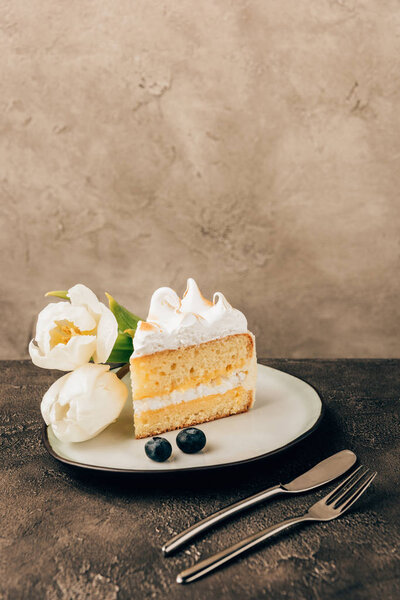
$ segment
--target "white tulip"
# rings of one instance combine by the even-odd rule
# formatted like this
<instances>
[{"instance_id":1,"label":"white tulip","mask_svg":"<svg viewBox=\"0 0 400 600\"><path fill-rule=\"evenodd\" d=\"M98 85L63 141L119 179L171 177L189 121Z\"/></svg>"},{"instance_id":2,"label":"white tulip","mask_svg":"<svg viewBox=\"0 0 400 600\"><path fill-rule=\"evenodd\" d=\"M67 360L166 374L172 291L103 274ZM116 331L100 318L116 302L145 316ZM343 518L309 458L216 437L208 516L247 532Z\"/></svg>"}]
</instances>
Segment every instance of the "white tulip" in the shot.
<instances>
[{"instance_id":1,"label":"white tulip","mask_svg":"<svg viewBox=\"0 0 400 600\"><path fill-rule=\"evenodd\" d=\"M119 417L128 395L128 390L124 383L113 373L109 371L109 365L86 364L72 372L63 376L54 383L45 394L42 400L41 407L42 415L47 425L51 425L55 436L63 442L81 442L93 438Z\"/></svg>"},{"instance_id":2,"label":"white tulip","mask_svg":"<svg viewBox=\"0 0 400 600\"><path fill-rule=\"evenodd\" d=\"M95 294L88 288L80 283L67 290L71 302L63 302L51 303L39 313L36 329L35 339L29 343L29 353L34 364L40 367L65 371L69 371L86 364L92 357L95 363L105 362L110 355L118 334L118 327L116 319L111 310L98 300Z\"/></svg>"}]
</instances>

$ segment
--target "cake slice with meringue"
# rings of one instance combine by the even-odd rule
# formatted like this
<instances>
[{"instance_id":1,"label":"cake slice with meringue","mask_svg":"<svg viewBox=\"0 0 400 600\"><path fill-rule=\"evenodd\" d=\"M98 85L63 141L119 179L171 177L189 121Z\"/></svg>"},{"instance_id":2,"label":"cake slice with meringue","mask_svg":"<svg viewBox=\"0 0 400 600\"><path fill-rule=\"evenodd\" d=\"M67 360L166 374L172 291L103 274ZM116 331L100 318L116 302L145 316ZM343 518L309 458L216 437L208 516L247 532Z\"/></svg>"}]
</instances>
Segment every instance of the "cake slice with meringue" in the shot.
<instances>
[{"instance_id":1,"label":"cake slice with meringue","mask_svg":"<svg viewBox=\"0 0 400 600\"><path fill-rule=\"evenodd\" d=\"M162 287L155 291L152 297L147 321L139 321L133 340L134 351L130 360L135 433L135 438L143 438L248 411L255 401L256 364L255 337L247 328L247 321L243 313L231 306L221 292L215 293L212 302L203 297L195 281L189 278L182 300L172 288Z\"/></svg>"}]
</instances>

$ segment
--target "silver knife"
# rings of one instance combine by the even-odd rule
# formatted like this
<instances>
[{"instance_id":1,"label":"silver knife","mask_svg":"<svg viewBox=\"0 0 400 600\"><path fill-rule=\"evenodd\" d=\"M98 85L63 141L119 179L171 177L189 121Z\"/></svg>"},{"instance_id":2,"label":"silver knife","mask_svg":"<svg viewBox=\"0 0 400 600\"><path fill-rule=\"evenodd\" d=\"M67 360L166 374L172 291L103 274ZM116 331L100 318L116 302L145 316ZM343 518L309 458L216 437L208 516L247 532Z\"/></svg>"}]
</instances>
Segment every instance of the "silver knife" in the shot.
<instances>
[{"instance_id":1,"label":"silver knife","mask_svg":"<svg viewBox=\"0 0 400 600\"><path fill-rule=\"evenodd\" d=\"M216 512L201 520L168 541L162 548L163 555L169 555L185 544L194 537L205 531L214 525L230 517L264 501L268 498L281 494L294 494L308 491L326 484L341 476L353 466L357 460L356 454L349 450L343 450L322 461L303 474L286 484L279 484L230 505Z\"/></svg>"}]
</instances>

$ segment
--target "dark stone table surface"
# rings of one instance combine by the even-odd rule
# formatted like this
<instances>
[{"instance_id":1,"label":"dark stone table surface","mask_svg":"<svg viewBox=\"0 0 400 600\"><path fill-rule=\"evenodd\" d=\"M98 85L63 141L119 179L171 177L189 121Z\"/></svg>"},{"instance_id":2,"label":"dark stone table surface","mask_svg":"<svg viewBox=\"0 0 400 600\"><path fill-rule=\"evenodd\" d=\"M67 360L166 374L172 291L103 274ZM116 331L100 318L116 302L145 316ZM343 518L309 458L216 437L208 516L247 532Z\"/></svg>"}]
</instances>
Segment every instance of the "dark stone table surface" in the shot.
<instances>
[{"instance_id":1,"label":"dark stone table surface","mask_svg":"<svg viewBox=\"0 0 400 600\"><path fill-rule=\"evenodd\" d=\"M61 373L37 369L27 361L5 361L1 362L0 429L0 515L0 598L5 600L118 599L166 598L200 600L227 599L361 599L400 599L399 539L399 426L400 360L274 360L263 362L306 380L320 392L327 410L320 426L311 436L279 455L239 467L192 474L152 476L127 476L90 472L60 464L47 453L41 440L40 400L47 388ZM207 577L185 587L175 583L176 574L196 561L259 529L300 512L325 493L321 490L301 496L275 500L260 506L216 530L175 556L163 558L160 551L162 543L199 517L270 485L287 480L331 454L345 448L353 449L363 463L379 472L371 487L350 512L334 522L308 525L276 538L261 548Z\"/></svg>"}]
</instances>

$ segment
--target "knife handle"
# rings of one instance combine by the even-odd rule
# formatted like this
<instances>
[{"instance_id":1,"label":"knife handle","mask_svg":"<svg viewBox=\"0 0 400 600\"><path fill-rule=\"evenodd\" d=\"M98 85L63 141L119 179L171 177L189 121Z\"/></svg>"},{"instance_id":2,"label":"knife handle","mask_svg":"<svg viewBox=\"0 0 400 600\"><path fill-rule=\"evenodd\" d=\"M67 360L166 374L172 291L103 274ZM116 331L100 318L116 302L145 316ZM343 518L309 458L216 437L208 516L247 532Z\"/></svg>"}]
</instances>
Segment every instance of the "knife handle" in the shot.
<instances>
[{"instance_id":1,"label":"knife handle","mask_svg":"<svg viewBox=\"0 0 400 600\"><path fill-rule=\"evenodd\" d=\"M162 548L164 555L170 554L185 544L194 537L207 530L216 524L230 517L264 501L269 498L282 493L287 493L289 492L280 485L277 485L262 491L249 497L245 498L218 511L197 522L187 529L170 539Z\"/></svg>"}]
</instances>

